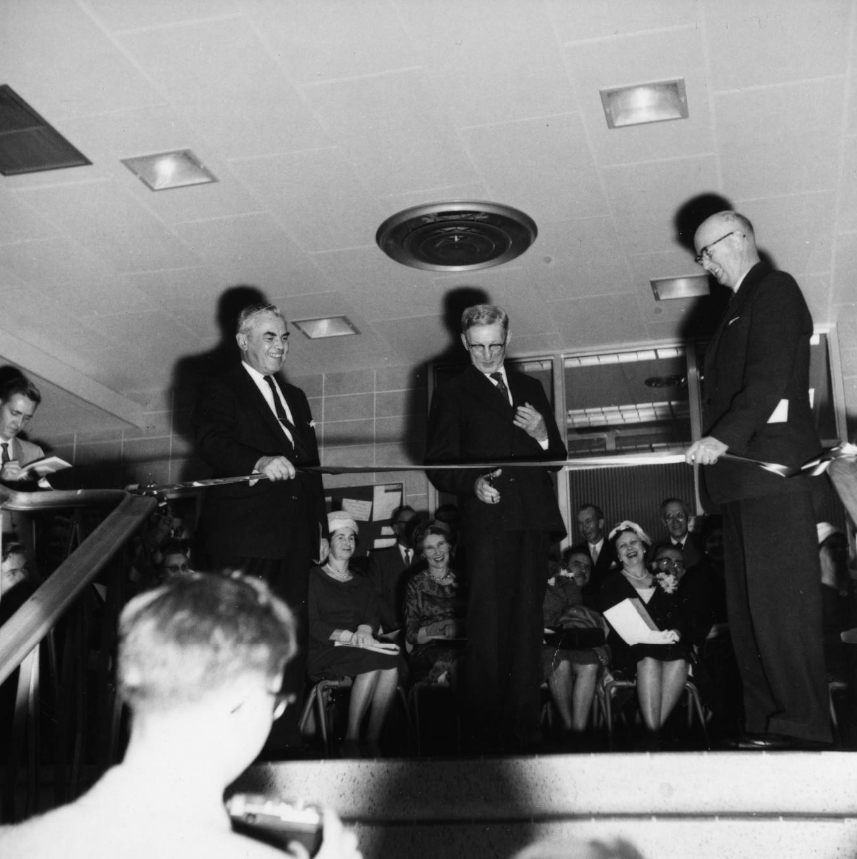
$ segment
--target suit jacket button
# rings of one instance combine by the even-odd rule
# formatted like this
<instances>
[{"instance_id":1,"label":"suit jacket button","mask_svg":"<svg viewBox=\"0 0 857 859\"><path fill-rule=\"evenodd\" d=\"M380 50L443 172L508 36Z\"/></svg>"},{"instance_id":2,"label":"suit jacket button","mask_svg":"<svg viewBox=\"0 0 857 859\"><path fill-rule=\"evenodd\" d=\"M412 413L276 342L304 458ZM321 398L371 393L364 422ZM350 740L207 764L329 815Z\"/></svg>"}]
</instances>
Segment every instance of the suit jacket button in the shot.
<instances>
[{"instance_id":1,"label":"suit jacket button","mask_svg":"<svg viewBox=\"0 0 857 859\"><path fill-rule=\"evenodd\" d=\"M292 498L293 501L297 501L298 499L298 497L293 495Z\"/></svg>"}]
</instances>

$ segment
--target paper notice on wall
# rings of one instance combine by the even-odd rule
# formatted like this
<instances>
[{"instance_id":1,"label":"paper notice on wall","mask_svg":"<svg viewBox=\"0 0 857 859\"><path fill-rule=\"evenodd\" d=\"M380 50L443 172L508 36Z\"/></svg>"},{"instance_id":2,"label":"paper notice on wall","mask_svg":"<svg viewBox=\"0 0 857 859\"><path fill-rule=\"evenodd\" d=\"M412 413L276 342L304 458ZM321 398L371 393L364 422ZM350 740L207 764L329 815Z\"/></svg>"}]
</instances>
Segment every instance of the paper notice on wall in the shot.
<instances>
[{"instance_id":1,"label":"paper notice on wall","mask_svg":"<svg viewBox=\"0 0 857 859\"><path fill-rule=\"evenodd\" d=\"M372 502L354 499L343 498L342 509L353 517L355 521L362 521L366 522L371 521L372 507Z\"/></svg>"},{"instance_id":2,"label":"paper notice on wall","mask_svg":"<svg viewBox=\"0 0 857 859\"><path fill-rule=\"evenodd\" d=\"M399 485L394 486L384 485L379 485L374 487L374 521L384 521L390 519L394 510L402 504L402 491Z\"/></svg>"}]
</instances>

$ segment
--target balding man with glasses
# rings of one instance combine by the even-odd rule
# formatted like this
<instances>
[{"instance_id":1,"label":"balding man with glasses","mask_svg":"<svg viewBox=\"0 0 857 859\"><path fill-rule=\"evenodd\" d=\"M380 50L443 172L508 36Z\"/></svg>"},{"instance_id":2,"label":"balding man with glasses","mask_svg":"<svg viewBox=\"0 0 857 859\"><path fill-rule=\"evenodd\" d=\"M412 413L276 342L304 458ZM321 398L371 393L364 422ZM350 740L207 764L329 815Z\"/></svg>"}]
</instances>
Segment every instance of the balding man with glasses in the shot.
<instances>
[{"instance_id":1,"label":"balding man with glasses","mask_svg":"<svg viewBox=\"0 0 857 859\"><path fill-rule=\"evenodd\" d=\"M821 450L809 397L809 360L813 321L795 279L760 260L752 224L742 215L727 210L702 222L694 237L697 262L722 285L734 291L732 301L708 347L704 364L703 423L705 435L688 449L687 462L701 465L702 485L709 499L723 509L728 617L743 684L746 735L737 742L739 748L754 749L799 747L831 741L822 637L821 602L812 479L803 477L782 478L755 465L722 457L725 452L797 469Z\"/></svg>"},{"instance_id":2,"label":"balding man with glasses","mask_svg":"<svg viewBox=\"0 0 857 859\"><path fill-rule=\"evenodd\" d=\"M466 720L471 744L487 751L524 749L539 742L539 700L542 609L547 577L547 557L550 544L566 535L548 468L517 468L504 466L484 473L473 470L432 470L427 473L438 490L456 495L461 516L461 543L465 550L469 595L464 695ZM480 304L463 311L460 336L472 365L434 392L429 418L426 461L430 464L564 460L567 453L541 382L504 366L510 336L508 315L500 307Z\"/></svg>"}]
</instances>

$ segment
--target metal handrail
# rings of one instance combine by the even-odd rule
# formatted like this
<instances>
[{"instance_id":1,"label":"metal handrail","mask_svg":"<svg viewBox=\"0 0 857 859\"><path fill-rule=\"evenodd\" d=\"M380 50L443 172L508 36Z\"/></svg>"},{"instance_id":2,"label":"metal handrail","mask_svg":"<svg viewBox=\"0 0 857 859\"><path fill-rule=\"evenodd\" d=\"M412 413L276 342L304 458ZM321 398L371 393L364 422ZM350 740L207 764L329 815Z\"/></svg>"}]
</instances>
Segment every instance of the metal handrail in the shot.
<instances>
[{"instance_id":1,"label":"metal handrail","mask_svg":"<svg viewBox=\"0 0 857 859\"><path fill-rule=\"evenodd\" d=\"M97 507L112 503L115 507L80 546L46 580L0 629L0 683L7 679L26 656L47 634L146 519L158 501L152 496L133 495L123 490L83 490L32 492L28 493L0 488L0 506L6 509L31 511L77 507Z\"/></svg>"}]
</instances>

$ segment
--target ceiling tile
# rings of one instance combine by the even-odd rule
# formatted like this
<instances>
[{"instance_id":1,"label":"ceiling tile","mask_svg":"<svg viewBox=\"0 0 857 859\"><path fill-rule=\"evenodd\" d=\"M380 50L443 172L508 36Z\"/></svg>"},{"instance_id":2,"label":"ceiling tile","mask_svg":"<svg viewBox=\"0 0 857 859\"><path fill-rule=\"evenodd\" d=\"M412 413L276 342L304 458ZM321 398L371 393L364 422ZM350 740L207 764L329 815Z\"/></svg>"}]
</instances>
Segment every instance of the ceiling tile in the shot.
<instances>
[{"instance_id":1,"label":"ceiling tile","mask_svg":"<svg viewBox=\"0 0 857 859\"><path fill-rule=\"evenodd\" d=\"M583 296L624 292L630 288L629 271L621 243L611 219L604 217L547 224L540 228L538 241L531 250L532 258L528 262L539 270L534 275L539 293L547 300L558 300Z\"/></svg>"},{"instance_id":2,"label":"ceiling tile","mask_svg":"<svg viewBox=\"0 0 857 859\"><path fill-rule=\"evenodd\" d=\"M316 83L330 80L369 75L415 65L413 48L392 6L387 2L320 2L316 0L291 0L287 4L277 0L238 0L270 44L274 55L297 84Z\"/></svg>"},{"instance_id":3,"label":"ceiling tile","mask_svg":"<svg viewBox=\"0 0 857 859\"><path fill-rule=\"evenodd\" d=\"M236 14L238 8L233 0L183 0L179 4L173 0L148 0L144 3L135 4L113 0L86 0L86 4L106 30L117 31L152 28L159 29L165 26Z\"/></svg>"},{"instance_id":4,"label":"ceiling tile","mask_svg":"<svg viewBox=\"0 0 857 859\"><path fill-rule=\"evenodd\" d=\"M576 103L550 19L541 2L503 3L503 15L498 15L484 3L463 3L458 0L434 0L430 4L404 1L397 4L398 11L413 42L418 46L422 62L444 104L462 126L479 125L569 112L575 109Z\"/></svg>"},{"instance_id":5,"label":"ceiling tile","mask_svg":"<svg viewBox=\"0 0 857 859\"><path fill-rule=\"evenodd\" d=\"M191 252L154 215L121 191L114 182L93 182L44 189L36 188L20 192L28 204L84 248L112 265L119 272L184 267L198 262Z\"/></svg>"},{"instance_id":6,"label":"ceiling tile","mask_svg":"<svg viewBox=\"0 0 857 859\"><path fill-rule=\"evenodd\" d=\"M758 85L844 74L847 68L846 53L850 28L851 0L813 0L809 2L784 2L777 0L702 0L706 37L711 66L712 87L716 90L741 89Z\"/></svg>"},{"instance_id":7,"label":"ceiling tile","mask_svg":"<svg viewBox=\"0 0 857 859\"><path fill-rule=\"evenodd\" d=\"M834 269L833 289L830 295L830 304L833 305L854 300L855 296L854 284L857 283L857 232L837 236L835 240Z\"/></svg>"},{"instance_id":8,"label":"ceiling tile","mask_svg":"<svg viewBox=\"0 0 857 859\"><path fill-rule=\"evenodd\" d=\"M2 11L3 47L3 83L7 83L41 115L63 133L62 121L70 117L88 115L161 103L164 99L90 17L75 3L56 0L27 0L23 2L4 3ZM38 58L49 58L48 62L40 62Z\"/></svg>"},{"instance_id":9,"label":"ceiling tile","mask_svg":"<svg viewBox=\"0 0 857 859\"><path fill-rule=\"evenodd\" d=\"M56 230L48 223L26 205L15 192L0 187L0 246L10 244L37 239L44 239L56 236Z\"/></svg>"},{"instance_id":10,"label":"ceiling tile","mask_svg":"<svg viewBox=\"0 0 857 859\"><path fill-rule=\"evenodd\" d=\"M422 189L475 181L476 175L444 108L442 94L437 92L423 72L415 69L381 75L308 87L303 90L313 109L341 147L344 157L356 167L363 182L377 194L396 194L411 189ZM419 110L410 111L406 122L402 122L402 104L419 105Z\"/></svg>"},{"instance_id":11,"label":"ceiling tile","mask_svg":"<svg viewBox=\"0 0 857 859\"><path fill-rule=\"evenodd\" d=\"M837 215L836 226L838 232L857 231L857 137L849 137L845 139L845 143L838 201L839 206Z\"/></svg>"},{"instance_id":12,"label":"ceiling tile","mask_svg":"<svg viewBox=\"0 0 857 859\"><path fill-rule=\"evenodd\" d=\"M716 101L718 136L721 148L721 161L725 187L740 188L746 197L775 195L835 187L838 180L843 90L843 81L825 80L718 95Z\"/></svg>"},{"instance_id":13,"label":"ceiling tile","mask_svg":"<svg viewBox=\"0 0 857 859\"><path fill-rule=\"evenodd\" d=\"M373 327L388 344L393 353L402 363L430 361L449 353L458 355L458 344L446 327L442 316L425 316L398 320L381 321L374 323Z\"/></svg>"},{"instance_id":14,"label":"ceiling tile","mask_svg":"<svg viewBox=\"0 0 857 859\"><path fill-rule=\"evenodd\" d=\"M632 343L644 339L636 295L632 293L613 294L548 302L551 312L557 321L564 348L576 349L601 346Z\"/></svg>"},{"instance_id":15,"label":"ceiling tile","mask_svg":"<svg viewBox=\"0 0 857 859\"><path fill-rule=\"evenodd\" d=\"M465 129L464 133L474 162L495 201L521 208L539 224L543 221L561 221L607 214L607 207L580 119L575 113L501 125Z\"/></svg>"},{"instance_id":16,"label":"ceiling tile","mask_svg":"<svg viewBox=\"0 0 857 859\"><path fill-rule=\"evenodd\" d=\"M236 175L269 209L297 242L307 251L318 251L368 245L374 242L375 232L385 216L379 206L359 182L353 168L344 161L341 151L336 150L317 151L232 161L231 165Z\"/></svg>"},{"instance_id":17,"label":"ceiling tile","mask_svg":"<svg viewBox=\"0 0 857 859\"><path fill-rule=\"evenodd\" d=\"M615 218L617 231L626 252L630 254L649 253L673 249L676 243L674 220L681 206L696 195L719 187L714 156L702 156L663 162L654 162L637 165L608 167L603 170L604 182Z\"/></svg>"},{"instance_id":18,"label":"ceiling tile","mask_svg":"<svg viewBox=\"0 0 857 859\"><path fill-rule=\"evenodd\" d=\"M564 0L550 0L547 4L551 17L554 21L559 38L563 42L572 42L590 39L613 39L640 31L649 31L698 23L698 3L686 0L661 0L657 2L642 2L638 0L610 0L609 4L600 0L574 0L573 4Z\"/></svg>"}]
</instances>

